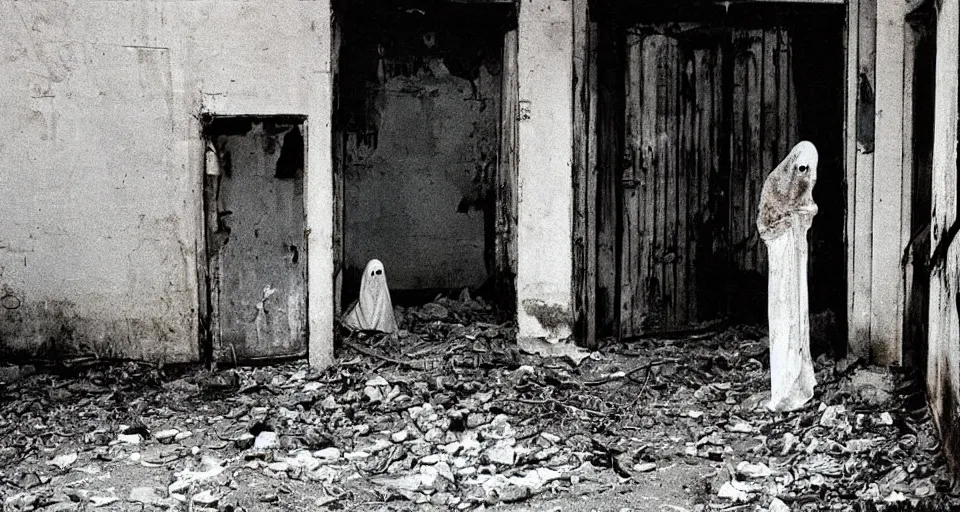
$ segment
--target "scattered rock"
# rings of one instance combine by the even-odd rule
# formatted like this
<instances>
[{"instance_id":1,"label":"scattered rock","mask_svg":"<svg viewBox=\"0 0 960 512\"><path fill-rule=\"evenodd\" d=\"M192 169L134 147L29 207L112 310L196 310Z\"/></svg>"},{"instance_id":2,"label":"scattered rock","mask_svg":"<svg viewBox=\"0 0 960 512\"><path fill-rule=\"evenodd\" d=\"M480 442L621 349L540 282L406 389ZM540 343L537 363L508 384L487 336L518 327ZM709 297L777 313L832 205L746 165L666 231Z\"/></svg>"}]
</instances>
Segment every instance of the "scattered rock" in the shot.
<instances>
[{"instance_id":1,"label":"scattered rock","mask_svg":"<svg viewBox=\"0 0 960 512\"><path fill-rule=\"evenodd\" d=\"M487 449L484 453L485 457L492 463L496 464L513 466L516 454L513 447L506 443L501 441Z\"/></svg>"},{"instance_id":2,"label":"scattered rock","mask_svg":"<svg viewBox=\"0 0 960 512\"><path fill-rule=\"evenodd\" d=\"M210 490L205 490L192 496L191 499L192 502L204 507L213 507L219 502L219 498L215 496Z\"/></svg>"},{"instance_id":3,"label":"scattered rock","mask_svg":"<svg viewBox=\"0 0 960 512\"><path fill-rule=\"evenodd\" d=\"M136 487L131 490L127 501L142 503L146 505L159 505L163 500L156 488L150 487Z\"/></svg>"},{"instance_id":4,"label":"scattered rock","mask_svg":"<svg viewBox=\"0 0 960 512\"><path fill-rule=\"evenodd\" d=\"M180 431L176 429L166 429L154 433L154 438L161 442L171 441L178 435Z\"/></svg>"},{"instance_id":5,"label":"scattered rock","mask_svg":"<svg viewBox=\"0 0 960 512\"><path fill-rule=\"evenodd\" d=\"M790 512L790 507L786 505L783 501L778 498L773 498L768 508L768 512Z\"/></svg>"},{"instance_id":6,"label":"scattered rock","mask_svg":"<svg viewBox=\"0 0 960 512\"><path fill-rule=\"evenodd\" d=\"M278 436L275 432L269 431L263 431L256 436L253 446L254 450L269 450L278 446L279 440Z\"/></svg>"},{"instance_id":7,"label":"scattered rock","mask_svg":"<svg viewBox=\"0 0 960 512\"><path fill-rule=\"evenodd\" d=\"M94 496L90 497L90 507L97 508L107 506L117 502L120 498L109 496L107 497Z\"/></svg>"},{"instance_id":8,"label":"scattered rock","mask_svg":"<svg viewBox=\"0 0 960 512\"><path fill-rule=\"evenodd\" d=\"M136 445L140 444L142 437L138 434L119 434L117 439L120 443Z\"/></svg>"},{"instance_id":9,"label":"scattered rock","mask_svg":"<svg viewBox=\"0 0 960 512\"><path fill-rule=\"evenodd\" d=\"M768 466L762 463L751 463L746 461L742 461L737 465L736 470L737 473L747 478L757 479L762 478L766 478L772 475L772 472Z\"/></svg>"},{"instance_id":10,"label":"scattered rock","mask_svg":"<svg viewBox=\"0 0 960 512\"><path fill-rule=\"evenodd\" d=\"M831 428L836 427L843 421L846 410L843 405L833 405L825 408L819 422L820 426Z\"/></svg>"},{"instance_id":11,"label":"scattered rock","mask_svg":"<svg viewBox=\"0 0 960 512\"><path fill-rule=\"evenodd\" d=\"M336 461L340 459L342 454L338 448L330 447L314 452L314 456L325 461Z\"/></svg>"},{"instance_id":12,"label":"scattered rock","mask_svg":"<svg viewBox=\"0 0 960 512\"><path fill-rule=\"evenodd\" d=\"M67 468L74 464L78 457L78 454L74 452L58 456L51 460L49 464L54 466L62 470Z\"/></svg>"},{"instance_id":13,"label":"scattered rock","mask_svg":"<svg viewBox=\"0 0 960 512\"><path fill-rule=\"evenodd\" d=\"M657 464L652 462L647 462L643 463L640 463L633 466L633 470L639 473L642 473L654 471L657 467Z\"/></svg>"}]
</instances>

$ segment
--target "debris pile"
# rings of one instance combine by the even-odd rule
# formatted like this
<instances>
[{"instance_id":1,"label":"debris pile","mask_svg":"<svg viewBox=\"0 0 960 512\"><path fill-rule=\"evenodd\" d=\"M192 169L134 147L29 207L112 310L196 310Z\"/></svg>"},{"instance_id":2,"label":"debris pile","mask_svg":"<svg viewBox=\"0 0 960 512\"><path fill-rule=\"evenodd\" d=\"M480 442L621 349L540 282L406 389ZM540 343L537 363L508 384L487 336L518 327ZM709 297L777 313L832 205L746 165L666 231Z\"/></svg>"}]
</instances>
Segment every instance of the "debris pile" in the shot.
<instances>
[{"instance_id":1,"label":"debris pile","mask_svg":"<svg viewBox=\"0 0 960 512\"><path fill-rule=\"evenodd\" d=\"M381 508L384 504L441 510L481 508L495 504L593 494L653 480L678 469L689 473L687 510L741 509L752 510L888 509L925 503L959 503L919 390L906 378L870 369L853 361L817 360L817 394L807 407L778 415L761 408L770 383L766 340L757 329L735 328L672 339L648 339L607 346L575 366L567 360L532 357L517 350L513 325L498 323L490 305L465 295L457 299L440 298L419 308L394 308L400 331L388 335L356 333L342 341L336 366L314 373L303 363L209 371L83 360L55 366L9 367L0 371L0 496L5 510L226 510Z\"/></svg>"}]
</instances>

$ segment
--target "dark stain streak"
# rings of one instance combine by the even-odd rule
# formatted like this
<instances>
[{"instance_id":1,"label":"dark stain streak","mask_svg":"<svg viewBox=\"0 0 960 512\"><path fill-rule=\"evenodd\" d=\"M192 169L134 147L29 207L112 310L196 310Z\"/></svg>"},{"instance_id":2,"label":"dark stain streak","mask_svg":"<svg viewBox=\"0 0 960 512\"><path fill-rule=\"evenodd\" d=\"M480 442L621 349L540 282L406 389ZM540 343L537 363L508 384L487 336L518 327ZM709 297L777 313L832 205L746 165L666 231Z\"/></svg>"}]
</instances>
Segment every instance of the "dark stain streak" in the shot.
<instances>
[{"instance_id":1,"label":"dark stain streak","mask_svg":"<svg viewBox=\"0 0 960 512\"><path fill-rule=\"evenodd\" d=\"M552 332L556 332L565 327L570 327L574 321L572 313L566 308L556 305L550 305L538 300L527 299L523 301L523 307L525 312L536 319L544 329Z\"/></svg>"},{"instance_id":2,"label":"dark stain streak","mask_svg":"<svg viewBox=\"0 0 960 512\"><path fill-rule=\"evenodd\" d=\"M875 125L875 102L874 91L870 82L869 77L864 73L859 74L859 82L857 104L858 109L857 118L857 140L862 153L867 154L873 153L874 149Z\"/></svg>"},{"instance_id":3,"label":"dark stain streak","mask_svg":"<svg viewBox=\"0 0 960 512\"><path fill-rule=\"evenodd\" d=\"M940 241L932 253L928 265L928 270L931 274L936 271L943 269L945 267L948 250L960 231L960 218L957 218L949 228L943 229Z\"/></svg>"},{"instance_id":4,"label":"dark stain streak","mask_svg":"<svg viewBox=\"0 0 960 512\"><path fill-rule=\"evenodd\" d=\"M124 48L137 49L153 50L164 51L169 51L168 47L151 46L143 45L122 45Z\"/></svg>"}]
</instances>

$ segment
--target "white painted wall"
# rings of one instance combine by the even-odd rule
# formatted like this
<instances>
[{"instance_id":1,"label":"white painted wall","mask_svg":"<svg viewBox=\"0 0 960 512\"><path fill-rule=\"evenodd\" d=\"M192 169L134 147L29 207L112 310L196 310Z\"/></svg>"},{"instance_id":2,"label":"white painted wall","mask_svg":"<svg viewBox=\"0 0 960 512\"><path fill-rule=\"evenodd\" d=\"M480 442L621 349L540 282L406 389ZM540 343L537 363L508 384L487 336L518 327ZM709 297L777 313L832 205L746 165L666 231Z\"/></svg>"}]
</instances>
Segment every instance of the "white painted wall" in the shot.
<instances>
[{"instance_id":1,"label":"white painted wall","mask_svg":"<svg viewBox=\"0 0 960 512\"><path fill-rule=\"evenodd\" d=\"M570 337L572 318L572 165L573 137L572 132L573 2L569 0L521 0L518 17L518 59L521 120L518 129L519 164L517 293L519 334L520 338L544 338L553 341Z\"/></svg>"},{"instance_id":2,"label":"white painted wall","mask_svg":"<svg viewBox=\"0 0 960 512\"><path fill-rule=\"evenodd\" d=\"M197 245L202 239L201 189L202 151L197 114L304 114L308 116L308 165L306 185L309 237L311 364L322 365L332 360L332 283L331 232L329 3L325 1L141 1L0 2L0 110L6 125L0 136L0 296L7 296L0 311L0 350L56 352L69 349L109 356L186 362L198 358L197 311ZM63 348L50 341L71 340Z\"/></svg>"}]
</instances>

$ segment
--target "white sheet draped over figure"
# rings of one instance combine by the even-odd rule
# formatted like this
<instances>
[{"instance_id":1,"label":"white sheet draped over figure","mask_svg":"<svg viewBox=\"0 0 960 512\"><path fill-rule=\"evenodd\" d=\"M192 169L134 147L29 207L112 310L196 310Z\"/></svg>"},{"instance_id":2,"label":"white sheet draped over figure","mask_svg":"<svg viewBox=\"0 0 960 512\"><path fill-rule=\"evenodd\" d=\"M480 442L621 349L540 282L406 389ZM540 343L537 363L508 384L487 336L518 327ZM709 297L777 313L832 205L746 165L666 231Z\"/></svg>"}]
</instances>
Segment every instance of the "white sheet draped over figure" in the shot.
<instances>
[{"instance_id":1,"label":"white sheet draped over figure","mask_svg":"<svg viewBox=\"0 0 960 512\"><path fill-rule=\"evenodd\" d=\"M775 411L788 411L803 407L813 396L816 381L810 349L807 268L808 245L807 233L818 210L811 194L817 178L818 152L812 143L804 141L797 144L788 155L767 177L762 188L757 225L761 238L766 242L769 263L768 306L771 382L771 398L766 407Z\"/></svg>"},{"instance_id":2,"label":"white sheet draped over figure","mask_svg":"<svg viewBox=\"0 0 960 512\"><path fill-rule=\"evenodd\" d=\"M359 298L343 317L343 323L353 329L393 333L398 331L397 325L383 265L378 259L368 261L361 280L360 293Z\"/></svg>"}]
</instances>

